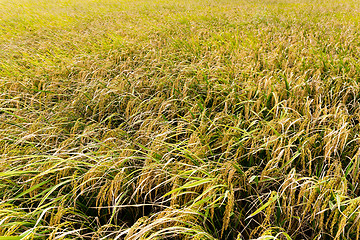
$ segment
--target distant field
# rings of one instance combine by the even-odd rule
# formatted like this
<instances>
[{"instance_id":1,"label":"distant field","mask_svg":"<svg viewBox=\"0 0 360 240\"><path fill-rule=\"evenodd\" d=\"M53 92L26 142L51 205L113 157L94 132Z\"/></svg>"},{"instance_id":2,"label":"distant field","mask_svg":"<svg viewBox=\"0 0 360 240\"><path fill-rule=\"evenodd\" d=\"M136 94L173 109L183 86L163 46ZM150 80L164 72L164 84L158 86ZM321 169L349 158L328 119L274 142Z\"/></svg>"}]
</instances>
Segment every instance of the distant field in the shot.
<instances>
[{"instance_id":1,"label":"distant field","mask_svg":"<svg viewBox=\"0 0 360 240\"><path fill-rule=\"evenodd\" d=\"M360 4L358 0L137 0L0 0L0 240L35 239L122 239L126 240L175 239L213 240L282 239L360 239Z\"/></svg>"}]
</instances>

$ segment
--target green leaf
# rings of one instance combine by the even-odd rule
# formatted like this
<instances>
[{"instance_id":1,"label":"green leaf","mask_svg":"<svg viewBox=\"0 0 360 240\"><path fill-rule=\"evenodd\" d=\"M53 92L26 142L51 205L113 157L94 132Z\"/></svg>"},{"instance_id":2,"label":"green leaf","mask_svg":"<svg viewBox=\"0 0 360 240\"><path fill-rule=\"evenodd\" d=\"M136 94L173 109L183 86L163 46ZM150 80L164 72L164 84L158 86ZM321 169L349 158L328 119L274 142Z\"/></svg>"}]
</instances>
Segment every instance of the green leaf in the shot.
<instances>
[{"instance_id":1,"label":"green leaf","mask_svg":"<svg viewBox=\"0 0 360 240\"><path fill-rule=\"evenodd\" d=\"M33 187L30 188L16 196L15 199L19 198L36 189L47 183L51 181L52 180L47 180L49 181L45 181L33 186Z\"/></svg>"},{"instance_id":2,"label":"green leaf","mask_svg":"<svg viewBox=\"0 0 360 240\"><path fill-rule=\"evenodd\" d=\"M23 237L24 236L0 236L0 240L21 240Z\"/></svg>"},{"instance_id":3,"label":"green leaf","mask_svg":"<svg viewBox=\"0 0 360 240\"><path fill-rule=\"evenodd\" d=\"M213 179L204 179L196 181L192 181L188 183L187 183L184 185L169 192L164 195L163 197L165 197L172 194L172 193L177 192L183 189L186 189L196 187L213 181Z\"/></svg>"},{"instance_id":4,"label":"green leaf","mask_svg":"<svg viewBox=\"0 0 360 240\"><path fill-rule=\"evenodd\" d=\"M10 171L6 172L2 172L0 173L0 177L15 176L17 176L27 174L35 174L39 172L37 171Z\"/></svg>"},{"instance_id":5,"label":"green leaf","mask_svg":"<svg viewBox=\"0 0 360 240\"><path fill-rule=\"evenodd\" d=\"M273 191L271 194L271 196L269 200L267 201L269 202L267 202L254 212L248 217L247 218L247 219L256 215L266 208L270 205L277 200L278 200L278 195L277 193Z\"/></svg>"}]
</instances>

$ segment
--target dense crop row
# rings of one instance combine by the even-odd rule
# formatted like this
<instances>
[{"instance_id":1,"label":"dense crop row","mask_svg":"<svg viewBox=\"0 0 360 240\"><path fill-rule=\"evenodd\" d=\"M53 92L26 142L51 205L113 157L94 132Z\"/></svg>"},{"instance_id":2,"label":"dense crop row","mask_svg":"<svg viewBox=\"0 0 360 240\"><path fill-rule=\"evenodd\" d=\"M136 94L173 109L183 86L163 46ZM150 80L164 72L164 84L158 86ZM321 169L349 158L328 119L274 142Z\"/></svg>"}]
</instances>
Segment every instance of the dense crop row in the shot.
<instances>
[{"instance_id":1,"label":"dense crop row","mask_svg":"<svg viewBox=\"0 0 360 240\"><path fill-rule=\"evenodd\" d=\"M360 135L360 70L359 5L357 1L283 0L157 1L71 0L20 0L16 2L0 0L0 235L0 239L305 239L359 239L360 227Z\"/></svg>"}]
</instances>

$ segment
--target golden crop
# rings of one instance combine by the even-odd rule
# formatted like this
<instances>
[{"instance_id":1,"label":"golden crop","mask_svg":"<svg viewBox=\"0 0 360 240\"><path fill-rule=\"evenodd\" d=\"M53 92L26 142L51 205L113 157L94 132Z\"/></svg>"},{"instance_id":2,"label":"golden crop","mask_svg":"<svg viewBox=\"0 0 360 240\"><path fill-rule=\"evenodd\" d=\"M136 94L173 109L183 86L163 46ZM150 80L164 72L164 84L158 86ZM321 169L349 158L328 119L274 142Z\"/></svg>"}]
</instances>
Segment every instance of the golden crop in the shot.
<instances>
[{"instance_id":1,"label":"golden crop","mask_svg":"<svg viewBox=\"0 0 360 240\"><path fill-rule=\"evenodd\" d=\"M360 223L360 124L360 5L357 0L122 0L0 0L0 240L13 239L210 239L359 239Z\"/></svg>"}]
</instances>

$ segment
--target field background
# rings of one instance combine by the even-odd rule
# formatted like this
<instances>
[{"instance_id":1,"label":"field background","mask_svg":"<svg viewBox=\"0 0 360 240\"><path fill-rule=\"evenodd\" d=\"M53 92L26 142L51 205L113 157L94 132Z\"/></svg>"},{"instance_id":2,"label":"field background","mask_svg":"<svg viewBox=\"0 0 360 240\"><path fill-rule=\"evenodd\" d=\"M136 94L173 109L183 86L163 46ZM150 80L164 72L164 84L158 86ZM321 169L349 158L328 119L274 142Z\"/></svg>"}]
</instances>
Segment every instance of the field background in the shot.
<instances>
[{"instance_id":1,"label":"field background","mask_svg":"<svg viewBox=\"0 0 360 240\"><path fill-rule=\"evenodd\" d=\"M359 37L360 3L356 0L217 0L165 0L161 1L143 0L79 0L0 0L0 240L33 239L346 239L359 239L360 225L360 148L359 126L360 116L360 43Z\"/></svg>"}]
</instances>

